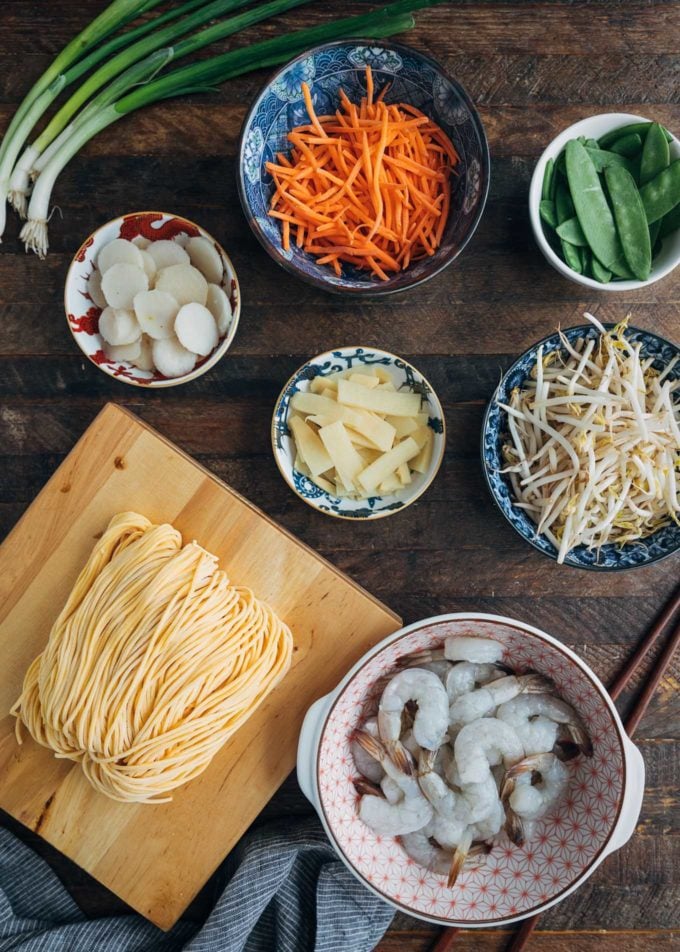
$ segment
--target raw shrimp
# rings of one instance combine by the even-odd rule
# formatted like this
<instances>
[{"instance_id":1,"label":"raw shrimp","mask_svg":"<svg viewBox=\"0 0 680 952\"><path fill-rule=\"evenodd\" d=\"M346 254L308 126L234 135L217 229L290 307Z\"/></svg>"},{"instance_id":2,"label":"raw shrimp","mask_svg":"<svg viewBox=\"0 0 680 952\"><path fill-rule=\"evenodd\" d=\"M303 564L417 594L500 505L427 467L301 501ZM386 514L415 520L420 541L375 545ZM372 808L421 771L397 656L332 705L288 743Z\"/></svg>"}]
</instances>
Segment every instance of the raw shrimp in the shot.
<instances>
[{"instance_id":1,"label":"raw shrimp","mask_svg":"<svg viewBox=\"0 0 680 952\"><path fill-rule=\"evenodd\" d=\"M451 661L443 660L430 660L432 661L417 664L417 666L429 671L433 673L444 683L452 667ZM416 666L412 664L411 666Z\"/></svg>"},{"instance_id":2,"label":"raw shrimp","mask_svg":"<svg viewBox=\"0 0 680 952\"><path fill-rule=\"evenodd\" d=\"M373 737L367 732L360 729L355 732L354 737L360 746L379 763L386 774L397 783L406 797L413 797L421 794L417 779L414 775L414 766L412 758L403 750L405 769L403 769L393 761L385 747L379 739Z\"/></svg>"},{"instance_id":3,"label":"raw shrimp","mask_svg":"<svg viewBox=\"0 0 680 952\"><path fill-rule=\"evenodd\" d=\"M486 776L482 781L460 785L461 795L468 808L469 823L480 823L484 821L496 811L500 800L497 784L493 775L489 769Z\"/></svg>"},{"instance_id":4,"label":"raw shrimp","mask_svg":"<svg viewBox=\"0 0 680 952\"><path fill-rule=\"evenodd\" d=\"M459 795L447 784L445 780L435 769L436 754L434 752L424 751L421 756L418 766L418 777L421 790L432 805L436 814L467 825L469 821L467 806Z\"/></svg>"},{"instance_id":5,"label":"raw shrimp","mask_svg":"<svg viewBox=\"0 0 680 952\"><path fill-rule=\"evenodd\" d=\"M483 663L494 663L501 660L503 653L503 645L493 640L474 636L448 636L444 644L444 656L451 661L465 661Z\"/></svg>"},{"instance_id":6,"label":"raw shrimp","mask_svg":"<svg viewBox=\"0 0 680 952\"><path fill-rule=\"evenodd\" d=\"M472 828L473 836L474 840L489 840L498 834L503 827L506 820L505 810L499 798L497 798L495 805L491 812L483 819L474 824Z\"/></svg>"},{"instance_id":7,"label":"raw shrimp","mask_svg":"<svg viewBox=\"0 0 680 952\"><path fill-rule=\"evenodd\" d=\"M484 687L477 689L461 696L451 705L449 713L450 722L454 724L466 724L483 717L491 712L498 706L522 694L534 694L544 692L550 688L550 682L540 674L532 673L524 675L508 675L491 682Z\"/></svg>"},{"instance_id":8,"label":"raw shrimp","mask_svg":"<svg viewBox=\"0 0 680 952\"><path fill-rule=\"evenodd\" d=\"M445 776L448 782L460 795L468 810L468 822L474 824L485 820L492 814L497 811L500 801L499 792L499 785L491 769L481 782L462 784L453 752L450 747L445 747L443 756ZM504 774L504 768L500 767Z\"/></svg>"},{"instance_id":9,"label":"raw shrimp","mask_svg":"<svg viewBox=\"0 0 680 952\"><path fill-rule=\"evenodd\" d=\"M378 724L380 736L392 757L399 766L403 766L402 760L405 751L399 739L402 731L402 713L406 704L411 700L418 705L413 724L413 736L420 747L435 750L444 742L448 725L448 696L442 683L434 673L418 668L408 668L397 673L390 681L383 692L378 708Z\"/></svg>"},{"instance_id":10,"label":"raw shrimp","mask_svg":"<svg viewBox=\"0 0 680 952\"><path fill-rule=\"evenodd\" d=\"M427 828L441 846L452 850L458 848L469 825L465 820L455 816L447 816L440 814L435 810L433 817Z\"/></svg>"},{"instance_id":11,"label":"raw shrimp","mask_svg":"<svg viewBox=\"0 0 680 952\"><path fill-rule=\"evenodd\" d=\"M518 845L522 844L527 837L526 821L532 821L542 816L559 797L567 784L569 775L568 770L560 760L552 753L545 753L525 758L508 771L504 780L501 791L502 800L506 803L506 830L510 839ZM533 780L537 772L540 776L538 780Z\"/></svg>"},{"instance_id":12,"label":"raw shrimp","mask_svg":"<svg viewBox=\"0 0 680 952\"><path fill-rule=\"evenodd\" d=\"M454 853L432 843L431 838L430 827L428 826L423 829L401 836L400 839L405 853L419 865L438 875L449 877L454 857Z\"/></svg>"},{"instance_id":13,"label":"raw shrimp","mask_svg":"<svg viewBox=\"0 0 680 952\"><path fill-rule=\"evenodd\" d=\"M481 718L462 727L455 741L454 750L456 764L462 783L466 784L482 782L488 777L490 766L494 766L502 761L507 768L521 760L524 754L522 745L515 731L506 723L493 718Z\"/></svg>"},{"instance_id":14,"label":"raw shrimp","mask_svg":"<svg viewBox=\"0 0 680 952\"><path fill-rule=\"evenodd\" d=\"M385 799L375 796L362 796L359 807L359 816L376 834L387 836L393 836L407 834L419 830L429 822L432 817L433 809L425 797L419 791L416 796L403 798L396 803L390 803Z\"/></svg>"},{"instance_id":15,"label":"raw shrimp","mask_svg":"<svg viewBox=\"0 0 680 952\"><path fill-rule=\"evenodd\" d=\"M400 785L392 778L386 775L381 779L380 787L385 798L389 803L394 804L400 801L404 795Z\"/></svg>"},{"instance_id":16,"label":"raw shrimp","mask_svg":"<svg viewBox=\"0 0 680 952\"><path fill-rule=\"evenodd\" d=\"M483 686L506 673L503 668L493 664L469 662L461 662L451 667L446 677L445 684L450 703L454 702L457 698L473 690L478 686Z\"/></svg>"},{"instance_id":17,"label":"raw shrimp","mask_svg":"<svg viewBox=\"0 0 680 952\"><path fill-rule=\"evenodd\" d=\"M412 728L410 728L404 732L401 738L401 743L416 761L419 759L422 749L418 744L415 739Z\"/></svg>"},{"instance_id":18,"label":"raw shrimp","mask_svg":"<svg viewBox=\"0 0 680 952\"><path fill-rule=\"evenodd\" d=\"M482 857L488 855L488 849L482 844L472 846L472 836L469 831L465 831L460 844L454 851L444 849L431 841L435 837L430 823L426 828L400 837L402 845L406 853L417 863L438 875L446 876L449 889L454 885L465 863L472 865L476 859L478 865L483 861Z\"/></svg>"},{"instance_id":19,"label":"raw shrimp","mask_svg":"<svg viewBox=\"0 0 680 952\"><path fill-rule=\"evenodd\" d=\"M569 779L569 771L555 755L550 752L526 757L509 769L503 782L501 795L503 800L507 800L514 811L520 816L532 819L543 815L562 793ZM534 773L540 773L540 779L532 783Z\"/></svg>"},{"instance_id":20,"label":"raw shrimp","mask_svg":"<svg viewBox=\"0 0 680 952\"><path fill-rule=\"evenodd\" d=\"M541 726L546 718L555 724L564 725L572 741L586 757L593 756L593 746L583 722L570 705L561 699L545 694L539 694L534 696L521 696L502 704L497 711L497 717L512 725L524 741L525 734L530 743L525 745L525 754L542 753L553 749L557 736L556 728L551 742L548 746L541 746L538 741L543 741L542 732L546 733L544 744L548 739L548 734Z\"/></svg>"},{"instance_id":21,"label":"raw shrimp","mask_svg":"<svg viewBox=\"0 0 680 952\"><path fill-rule=\"evenodd\" d=\"M374 783L379 783L384 775L384 771L381 765L359 742L355 736L350 740L350 748L356 769L366 778ZM374 716L366 720L363 725L363 729L373 737L378 739L378 733L377 720Z\"/></svg>"}]
</instances>

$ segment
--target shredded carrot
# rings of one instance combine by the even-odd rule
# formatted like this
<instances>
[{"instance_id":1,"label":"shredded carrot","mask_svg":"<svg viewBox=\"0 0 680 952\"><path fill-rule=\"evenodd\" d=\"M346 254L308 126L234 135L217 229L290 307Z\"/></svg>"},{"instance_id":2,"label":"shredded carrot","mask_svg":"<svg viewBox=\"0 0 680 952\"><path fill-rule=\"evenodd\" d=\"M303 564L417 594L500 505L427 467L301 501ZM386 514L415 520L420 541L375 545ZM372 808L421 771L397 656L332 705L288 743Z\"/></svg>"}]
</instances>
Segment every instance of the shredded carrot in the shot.
<instances>
[{"instance_id":1,"label":"shredded carrot","mask_svg":"<svg viewBox=\"0 0 680 952\"><path fill-rule=\"evenodd\" d=\"M316 256L319 263L331 267L340 277L343 263L371 271L380 281L424 257L433 255L441 242L451 206L451 176L459 160L456 150L444 131L417 108L406 104L385 104L384 99L389 83L376 96L373 75L366 67L366 95L357 106L340 89L340 107L333 115L317 116L308 85L302 82L302 92L310 122L293 129L287 137L293 148L288 156L278 153L275 162L266 163L275 185L269 214L281 223L283 247L288 251L293 233L297 246Z\"/></svg>"}]
</instances>

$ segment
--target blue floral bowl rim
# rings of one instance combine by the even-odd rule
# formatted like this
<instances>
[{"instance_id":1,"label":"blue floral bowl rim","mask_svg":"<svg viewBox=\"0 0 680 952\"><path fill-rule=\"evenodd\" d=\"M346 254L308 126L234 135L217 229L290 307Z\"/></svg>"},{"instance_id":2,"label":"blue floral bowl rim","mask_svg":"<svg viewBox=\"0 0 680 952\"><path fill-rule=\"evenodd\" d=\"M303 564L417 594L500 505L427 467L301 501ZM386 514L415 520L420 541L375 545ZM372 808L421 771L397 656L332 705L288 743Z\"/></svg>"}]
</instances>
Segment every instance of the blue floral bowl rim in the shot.
<instances>
[{"instance_id":1,"label":"blue floral bowl rim","mask_svg":"<svg viewBox=\"0 0 680 952\"><path fill-rule=\"evenodd\" d=\"M542 555L556 562L558 556L541 548L533 539L523 534L512 521L497 497L490 480L485 454L485 438L489 425L490 414L499 394L507 379L522 362L541 346L553 341L561 333L557 331L543 337L532 345L516 358L511 365L503 374L486 407L481 430L480 449L481 461L485 482L492 500L505 519L519 537ZM565 561L563 565L570 568L596 572L617 572L646 567L675 555L680 548L680 540L676 547L663 554L652 557L642 563L624 564L613 566L603 566L596 564L577 564ZM680 347L661 335L630 325L627 329L645 338L652 338L669 347L680 354ZM580 331L592 333L594 324L579 324L568 328L564 328L562 332L575 332ZM613 322L602 322L603 328L610 329L617 325Z\"/></svg>"},{"instance_id":2,"label":"blue floral bowl rim","mask_svg":"<svg viewBox=\"0 0 680 952\"><path fill-rule=\"evenodd\" d=\"M271 74L256 95L244 118L239 137L237 153L237 189L241 206L249 226L263 248L276 263L289 273L317 288L339 296L346 294L369 299L403 293L421 285L442 272L459 257L476 231L486 206L490 185L490 153L486 131L474 102L460 82L454 79L435 59L415 48L405 44L373 38L349 37L311 47L281 66ZM418 279L397 288L376 286L368 288L362 287L341 287L303 272L295 264L284 257L260 228L250 210L246 196L244 177L245 160L244 156L246 131L263 97L271 86L283 73L302 60L334 47L356 45L379 47L419 57L446 78L455 88L468 109L479 136L482 149L482 162L483 186L475 215L463 240L451 255L439 258L439 248L431 259L432 269Z\"/></svg>"},{"instance_id":3,"label":"blue floral bowl rim","mask_svg":"<svg viewBox=\"0 0 680 952\"><path fill-rule=\"evenodd\" d=\"M320 514L352 522L373 521L401 513L424 494L434 481L443 463L446 446L446 421L441 402L435 390L426 376L411 363L402 357L380 348L361 345L342 345L320 353L301 364L287 380L283 386L274 404L270 429L272 451L276 465L285 482L300 500ZM282 401L288 389L305 368L323 359L348 351L355 351L359 349L386 357L393 361L399 361L413 371L429 387L429 394L434 410L438 413L442 426L441 438L441 448L437 458L433 455L431 471L417 492L405 502L399 510L377 510L370 515L359 519L355 517L317 507L312 501L301 494L282 467L276 445L275 435L277 414ZM290 455L281 450L284 456Z\"/></svg>"}]
</instances>

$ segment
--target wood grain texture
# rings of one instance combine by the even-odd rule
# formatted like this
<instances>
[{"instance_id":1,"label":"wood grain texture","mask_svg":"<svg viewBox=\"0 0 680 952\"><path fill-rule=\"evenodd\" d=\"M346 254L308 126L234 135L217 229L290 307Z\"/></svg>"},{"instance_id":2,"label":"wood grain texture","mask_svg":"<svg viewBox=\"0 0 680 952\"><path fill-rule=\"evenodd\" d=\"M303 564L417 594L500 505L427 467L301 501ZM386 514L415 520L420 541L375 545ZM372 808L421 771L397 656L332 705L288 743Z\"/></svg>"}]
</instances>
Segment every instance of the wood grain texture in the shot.
<instances>
[{"instance_id":1,"label":"wood grain texture","mask_svg":"<svg viewBox=\"0 0 680 952\"><path fill-rule=\"evenodd\" d=\"M586 292L550 270L532 241L526 194L535 162L551 138L573 121L611 109L649 116L680 131L679 0L515 0L465 0L417 13L417 28L403 40L433 55L463 83L477 104L489 138L492 160L491 196L478 231L456 265L415 292L382 302L351 305L300 284L269 261L243 221L236 193L234 166L238 134L245 111L264 80L263 72L240 78L210 95L143 110L100 135L67 167L54 192L59 208L50 225L53 251L45 263L24 255L13 218L0 254L0 532L7 533L107 400L128 407L410 621L440 612L474 609L509 614L544 628L570 644L605 680L612 676L678 581L678 558L639 572L602 576L557 567L523 544L490 504L478 460L478 439L483 410L501 372L523 349L558 326L576 325L586 309L609 321L630 312L632 323L680 340L680 269L657 285L622 295ZM231 354L209 374L173 393L131 393L80 359L64 322L61 294L69 259L85 235L108 218L151 205L189 216L216 235L232 255L243 287L244 311ZM281 480L270 455L268 430L273 401L290 373L309 356L348 341L380 346L413 360L433 382L444 405L449 436L444 466L428 494L397 517L362 527L322 518L296 499ZM540 952L660 952L680 948L680 712L680 660L668 675L637 734L647 767L647 792L635 839L599 869L582 888L544 916L529 948ZM6 0L0 14L0 130L28 86L64 42L93 15L101 0L51 0L40 4ZM48 855L84 909L93 914L121 911L121 903L39 840L30 842ZM379 947L382 952L420 952L430 948L437 929L400 915ZM265 819L309 810L292 777L262 812ZM455 949L495 952L507 946L510 931L461 932ZM286 16L281 24L298 27L326 19L331 5L318 2ZM189 912L194 919L205 915L215 897L216 884L203 890ZM236 44L275 32L274 24L265 24L232 41ZM362 0L342 4L343 14L366 9ZM624 713L632 698L628 691L618 704Z\"/></svg>"},{"instance_id":2,"label":"wood grain texture","mask_svg":"<svg viewBox=\"0 0 680 952\"><path fill-rule=\"evenodd\" d=\"M294 635L293 664L283 681L219 751L203 775L174 793L172 802L156 806L117 803L92 790L78 766L57 758L28 738L18 747L14 733L14 719L5 715L0 723L0 806L157 925L169 929L273 794L295 764L298 734L308 705L330 690L366 649L400 626L399 618L130 414L109 403L98 416L0 548L0 647L3 663L0 685L0 710L6 712L18 696L26 668L43 647L59 607L63 604L92 546L115 513L129 509L143 513L154 522L172 522L186 541L196 539L217 557L233 583L251 588L289 624Z\"/></svg>"}]
</instances>

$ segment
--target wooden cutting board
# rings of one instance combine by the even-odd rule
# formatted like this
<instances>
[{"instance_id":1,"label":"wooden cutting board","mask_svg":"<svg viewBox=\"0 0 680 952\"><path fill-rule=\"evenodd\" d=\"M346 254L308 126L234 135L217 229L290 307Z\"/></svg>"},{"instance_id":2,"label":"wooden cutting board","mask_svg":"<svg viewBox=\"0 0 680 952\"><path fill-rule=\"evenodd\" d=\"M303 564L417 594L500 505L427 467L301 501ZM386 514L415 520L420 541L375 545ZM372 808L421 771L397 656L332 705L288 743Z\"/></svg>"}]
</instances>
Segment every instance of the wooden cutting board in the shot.
<instances>
[{"instance_id":1,"label":"wooden cutting board","mask_svg":"<svg viewBox=\"0 0 680 952\"><path fill-rule=\"evenodd\" d=\"M52 624L95 541L116 511L137 510L154 522L167 521L217 555L233 582L250 587L273 607L292 628L295 644L293 666L283 681L241 729L225 745L202 776L175 792L171 804L135 805L116 803L91 789L76 765L57 759L29 738L17 746L12 717L0 720L0 807L37 833L162 929L170 928L294 766L299 729L308 705L333 688L364 651L401 625L399 617L133 415L109 403L98 416L0 548L0 713L8 711L18 695L26 667L45 644Z\"/></svg>"}]
</instances>

